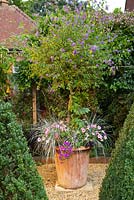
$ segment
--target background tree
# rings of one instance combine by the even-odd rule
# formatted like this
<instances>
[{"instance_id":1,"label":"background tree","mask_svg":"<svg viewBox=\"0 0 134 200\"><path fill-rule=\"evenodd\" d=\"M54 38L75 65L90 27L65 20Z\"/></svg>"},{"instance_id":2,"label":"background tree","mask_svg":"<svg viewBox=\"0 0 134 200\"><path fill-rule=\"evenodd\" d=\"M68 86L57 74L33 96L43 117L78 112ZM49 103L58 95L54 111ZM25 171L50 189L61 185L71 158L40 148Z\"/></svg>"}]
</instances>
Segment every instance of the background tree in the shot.
<instances>
[{"instance_id":1,"label":"background tree","mask_svg":"<svg viewBox=\"0 0 134 200\"><path fill-rule=\"evenodd\" d=\"M29 44L28 49L31 50L29 57L26 52L25 56L25 62L19 63L18 82L20 87L30 88L33 80L37 82L39 98L38 99L42 106L38 105L41 107L45 107L47 118L50 114L57 115L59 112L61 117L65 116L65 110L67 110L69 95L69 91L65 82L71 81L71 76L75 82L73 90L76 92L76 84L81 84L75 98L73 97L73 107L77 112L79 105L89 107L92 111L96 112L112 127L113 141L117 140L119 131L122 126L134 98L134 92L133 88L134 82L134 60L133 62L134 50L133 48L134 44L133 38L134 30L134 13L121 13L107 14L101 11L94 11L90 7L85 9L80 8L73 11L66 6L61 10L42 17L37 34L29 38L23 39L24 45ZM69 77L68 75L61 85L61 80L58 79L57 74L59 68L53 68L54 70L49 71L49 67L56 66L62 66L62 70L68 69ZM98 67L96 72L89 74L89 62L90 60L93 66ZM83 43L82 34L86 36L87 46ZM54 71L58 81L53 82L53 77ZM74 23L70 22L70 16L74 17ZM79 79L81 70L82 70L83 78ZM75 25L76 21L80 21L76 29ZM66 41L69 36L73 42ZM94 46L94 52L90 51L92 46ZM89 80L91 80L93 84L89 86ZM64 74L62 72L60 78L63 78ZM45 51L49 46L49 51L45 52ZM71 66L76 65L76 69ZM101 74L97 74L101 69ZM76 15L79 15L78 20L77 19ZM82 40L81 44L79 43L81 38ZM46 63L47 67L43 67ZM68 76L70 79L66 80Z\"/></svg>"},{"instance_id":2,"label":"background tree","mask_svg":"<svg viewBox=\"0 0 134 200\"><path fill-rule=\"evenodd\" d=\"M34 1L32 0L26 3L29 7L30 12L34 14L35 15L46 16L44 15L49 14L56 11L57 9L61 9L64 7L62 6L67 6L71 8L71 9L75 9L77 7L81 4L85 5L85 3L81 1L81 2L78 0L68 0L70 1L66 0L38 0Z\"/></svg>"},{"instance_id":3,"label":"background tree","mask_svg":"<svg viewBox=\"0 0 134 200\"><path fill-rule=\"evenodd\" d=\"M37 16L44 16L53 12L54 13L57 9L61 9L64 7L62 6L67 6L71 8L73 11L76 7L81 6L86 6L87 2L85 2L77 0L30 0L26 1L20 0L9 0L9 2L11 5L15 5L32 17Z\"/></svg>"},{"instance_id":4,"label":"background tree","mask_svg":"<svg viewBox=\"0 0 134 200\"><path fill-rule=\"evenodd\" d=\"M15 5L23 11L27 10L26 9L26 5L28 5L22 0L9 0L9 4L11 5Z\"/></svg>"}]
</instances>

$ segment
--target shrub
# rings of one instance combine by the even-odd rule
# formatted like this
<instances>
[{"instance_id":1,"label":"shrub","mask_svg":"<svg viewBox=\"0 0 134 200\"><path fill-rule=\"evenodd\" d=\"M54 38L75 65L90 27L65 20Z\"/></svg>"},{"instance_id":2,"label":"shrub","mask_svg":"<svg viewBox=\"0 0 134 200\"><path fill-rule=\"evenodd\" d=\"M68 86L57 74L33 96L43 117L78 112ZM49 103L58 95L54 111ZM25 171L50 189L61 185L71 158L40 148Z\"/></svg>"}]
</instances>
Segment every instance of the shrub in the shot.
<instances>
[{"instance_id":1,"label":"shrub","mask_svg":"<svg viewBox=\"0 0 134 200\"><path fill-rule=\"evenodd\" d=\"M112 155L112 158L105 177L103 181L99 196L101 200L131 200L129 199L134 200L134 167L133 163L134 157L134 150L133 152L134 146L134 102L133 104L128 115L126 119L123 127L120 133L118 141L116 142L116 146L114 151Z\"/></svg>"},{"instance_id":2,"label":"shrub","mask_svg":"<svg viewBox=\"0 0 134 200\"><path fill-rule=\"evenodd\" d=\"M44 188L43 183L38 173L34 162L33 161L28 149L26 140L23 135L23 133L21 127L16 121L15 116L12 110L10 103L7 103L0 101L0 157L0 184L1 182L0 191L0 199L3 200L47 200L46 192L45 192Z\"/></svg>"}]
</instances>

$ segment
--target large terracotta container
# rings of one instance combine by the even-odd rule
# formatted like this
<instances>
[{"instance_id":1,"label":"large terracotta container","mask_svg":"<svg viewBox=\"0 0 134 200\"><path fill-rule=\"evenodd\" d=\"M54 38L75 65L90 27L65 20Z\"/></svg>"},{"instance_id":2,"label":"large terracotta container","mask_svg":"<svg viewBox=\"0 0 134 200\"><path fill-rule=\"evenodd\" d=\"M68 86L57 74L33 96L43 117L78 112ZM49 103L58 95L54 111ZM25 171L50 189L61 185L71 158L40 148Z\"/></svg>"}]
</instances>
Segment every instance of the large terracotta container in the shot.
<instances>
[{"instance_id":1,"label":"large terracotta container","mask_svg":"<svg viewBox=\"0 0 134 200\"><path fill-rule=\"evenodd\" d=\"M55 160L57 175L58 180L57 181L58 185L64 188L69 189L76 189L86 185L87 181L87 177L89 160L89 152L90 148L86 148L82 147L83 148L75 149L74 149L70 157L66 159L62 159L62 161L59 157L60 150L57 147L55 155Z\"/></svg>"}]
</instances>

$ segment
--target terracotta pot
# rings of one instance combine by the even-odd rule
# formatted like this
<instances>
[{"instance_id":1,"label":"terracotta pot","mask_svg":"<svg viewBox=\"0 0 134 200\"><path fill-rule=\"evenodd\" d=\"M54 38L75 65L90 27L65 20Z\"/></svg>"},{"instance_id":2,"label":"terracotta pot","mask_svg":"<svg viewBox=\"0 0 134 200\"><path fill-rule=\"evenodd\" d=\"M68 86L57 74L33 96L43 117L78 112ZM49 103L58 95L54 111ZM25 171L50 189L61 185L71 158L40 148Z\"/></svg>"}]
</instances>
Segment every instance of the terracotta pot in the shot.
<instances>
[{"instance_id":1,"label":"terracotta pot","mask_svg":"<svg viewBox=\"0 0 134 200\"><path fill-rule=\"evenodd\" d=\"M58 185L64 188L71 189L76 189L86 185L87 181L87 177L89 160L89 152L90 148L86 148L82 147L83 148L75 149L74 149L70 157L66 159L62 159L62 161L59 157L60 150L57 147L55 155L55 160L57 175L58 180L57 181Z\"/></svg>"}]
</instances>

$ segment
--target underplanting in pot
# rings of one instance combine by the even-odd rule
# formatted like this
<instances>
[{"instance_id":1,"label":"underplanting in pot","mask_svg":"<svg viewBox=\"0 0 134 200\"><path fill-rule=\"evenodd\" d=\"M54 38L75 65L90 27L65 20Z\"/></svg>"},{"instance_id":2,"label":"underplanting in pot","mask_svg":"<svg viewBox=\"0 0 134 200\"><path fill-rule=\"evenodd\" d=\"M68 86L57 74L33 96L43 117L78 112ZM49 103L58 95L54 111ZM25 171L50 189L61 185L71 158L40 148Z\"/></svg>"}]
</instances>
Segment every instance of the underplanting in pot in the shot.
<instances>
[{"instance_id":1,"label":"underplanting in pot","mask_svg":"<svg viewBox=\"0 0 134 200\"><path fill-rule=\"evenodd\" d=\"M59 157L62 160L70 157L72 153L72 150L77 148L84 147L97 147L98 145L103 147L103 141L104 143L107 139L107 135L106 133L99 124L94 122L94 119L90 122L85 119L80 119L76 122L72 121L68 122L65 120L56 120L52 119L51 121L44 120L41 124L36 125L36 127L33 127L29 136L29 141L34 147L35 153L39 155L43 155L48 158L49 157L54 157L56 147L58 147L60 151Z\"/></svg>"},{"instance_id":2,"label":"underplanting in pot","mask_svg":"<svg viewBox=\"0 0 134 200\"><path fill-rule=\"evenodd\" d=\"M93 119L92 122L89 122L85 119L73 119L69 122L61 120L59 121L55 120L49 121L45 121L34 129L31 133L30 141L35 143L35 152L46 156L46 158L51 157L55 155L55 161L58 181L57 182L58 185L64 188L73 189L79 188L83 186L87 183L87 177L89 158L89 151L93 146L95 147L99 145L103 146L103 142L107 139L107 135L100 125L96 123L95 124Z\"/></svg>"}]
</instances>

